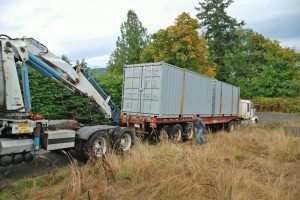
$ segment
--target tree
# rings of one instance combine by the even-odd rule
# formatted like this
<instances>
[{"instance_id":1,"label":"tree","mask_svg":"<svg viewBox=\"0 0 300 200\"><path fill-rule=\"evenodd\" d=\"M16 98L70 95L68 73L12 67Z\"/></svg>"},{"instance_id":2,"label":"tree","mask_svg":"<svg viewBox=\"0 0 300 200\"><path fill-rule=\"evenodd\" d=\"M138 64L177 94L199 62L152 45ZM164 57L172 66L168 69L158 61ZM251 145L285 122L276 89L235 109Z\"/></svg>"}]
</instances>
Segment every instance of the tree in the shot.
<instances>
[{"instance_id":1,"label":"tree","mask_svg":"<svg viewBox=\"0 0 300 200\"><path fill-rule=\"evenodd\" d=\"M140 63L140 56L143 49L147 44L148 42L147 30L143 26L135 12L133 10L129 10L127 14L127 20L122 24L120 30L122 35L118 37L116 44L116 48L114 52L110 56L108 64L108 70L118 74L122 74L124 64L131 64Z\"/></svg>"},{"instance_id":2,"label":"tree","mask_svg":"<svg viewBox=\"0 0 300 200\"><path fill-rule=\"evenodd\" d=\"M300 98L300 53L297 53L297 62L295 67L296 69L296 71L293 78L293 82L296 86L296 91L295 91L298 95ZM300 108L300 105L299 106Z\"/></svg>"},{"instance_id":3,"label":"tree","mask_svg":"<svg viewBox=\"0 0 300 200\"><path fill-rule=\"evenodd\" d=\"M202 73L212 77L214 77L215 73L214 66L209 65L208 58L208 52L206 46L206 40L198 34L199 25L196 19L192 18L189 14L184 12L175 19L175 24L159 31L151 36L152 41L144 50L141 56L142 62L153 62L164 61L168 63L200 73Z\"/></svg>"},{"instance_id":4,"label":"tree","mask_svg":"<svg viewBox=\"0 0 300 200\"><path fill-rule=\"evenodd\" d=\"M230 67L224 65L223 59L226 54L232 50L237 39L235 32L236 28L241 26L245 23L243 21L238 24L237 20L231 17L227 14L226 9L229 5L233 3L233 0L204 0L201 2L199 2L200 7L195 7L198 12L197 17L200 21L200 25L205 29L205 37L208 41L208 45L211 53L211 60L217 64L217 68L216 75L219 80L226 81L231 75L232 71Z\"/></svg>"},{"instance_id":5,"label":"tree","mask_svg":"<svg viewBox=\"0 0 300 200\"><path fill-rule=\"evenodd\" d=\"M92 75L94 78L102 88L111 98L116 105L120 108L121 108L122 96L122 89L123 79L122 75L118 75L110 72L104 72L106 73L98 74L92 74Z\"/></svg>"},{"instance_id":6,"label":"tree","mask_svg":"<svg viewBox=\"0 0 300 200\"><path fill-rule=\"evenodd\" d=\"M88 68L88 65L84 58L80 61L78 60L76 60L76 64L74 65L79 66L80 66L81 69L85 69Z\"/></svg>"},{"instance_id":7,"label":"tree","mask_svg":"<svg viewBox=\"0 0 300 200\"><path fill-rule=\"evenodd\" d=\"M294 49L286 48L282 48L278 42L264 37L264 36L249 29L241 29L236 30L236 34L239 38L234 50L229 54L224 57L224 66L231 66L233 73L228 82L237 85L241 88L241 95L245 98L251 98L256 96L273 97L299 96L299 88L300 84L299 79L299 65L297 65L297 54Z\"/></svg>"},{"instance_id":8,"label":"tree","mask_svg":"<svg viewBox=\"0 0 300 200\"><path fill-rule=\"evenodd\" d=\"M63 54L61 57L61 59L71 65L71 62L67 56Z\"/></svg>"}]
</instances>

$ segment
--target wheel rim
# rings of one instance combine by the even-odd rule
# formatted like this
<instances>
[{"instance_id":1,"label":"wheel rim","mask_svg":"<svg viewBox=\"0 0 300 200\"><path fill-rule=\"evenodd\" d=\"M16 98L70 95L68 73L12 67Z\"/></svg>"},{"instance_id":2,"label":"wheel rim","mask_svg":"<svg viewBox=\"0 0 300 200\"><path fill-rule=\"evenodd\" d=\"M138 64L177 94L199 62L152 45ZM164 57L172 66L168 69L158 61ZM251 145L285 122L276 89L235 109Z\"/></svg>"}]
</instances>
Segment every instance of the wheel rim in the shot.
<instances>
[{"instance_id":1,"label":"wheel rim","mask_svg":"<svg viewBox=\"0 0 300 200\"><path fill-rule=\"evenodd\" d=\"M230 126L230 130L229 128L230 132L232 132L234 131L234 125L232 123Z\"/></svg>"},{"instance_id":2,"label":"wheel rim","mask_svg":"<svg viewBox=\"0 0 300 200\"><path fill-rule=\"evenodd\" d=\"M160 132L159 139L160 137L160 141L167 141L169 138L168 132L164 129L163 128Z\"/></svg>"},{"instance_id":3,"label":"wheel rim","mask_svg":"<svg viewBox=\"0 0 300 200\"><path fill-rule=\"evenodd\" d=\"M103 156L107 151L107 142L105 138L104 137L100 137L98 138L94 141L93 148L93 153L96 158L99 158Z\"/></svg>"},{"instance_id":4,"label":"wheel rim","mask_svg":"<svg viewBox=\"0 0 300 200\"><path fill-rule=\"evenodd\" d=\"M124 134L123 135L121 139L120 144L122 151L128 151L131 147L132 143L132 139L130 135L131 134L126 133Z\"/></svg>"},{"instance_id":5,"label":"wheel rim","mask_svg":"<svg viewBox=\"0 0 300 200\"><path fill-rule=\"evenodd\" d=\"M181 140L182 132L180 129L175 133L174 137L174 141L179 142Z\"/></svg>"},{"instance_id":6,"label":"wheel rim","mask_svg":"<svg viewBox=\"0 0 300 200\"><path fill-rule=\"evenodd\" d=\"M193 138L194 137L194 133L193 129L189 129L187 133L188 134L188 138L189 140Z\"/></svg>"}]
</instances>

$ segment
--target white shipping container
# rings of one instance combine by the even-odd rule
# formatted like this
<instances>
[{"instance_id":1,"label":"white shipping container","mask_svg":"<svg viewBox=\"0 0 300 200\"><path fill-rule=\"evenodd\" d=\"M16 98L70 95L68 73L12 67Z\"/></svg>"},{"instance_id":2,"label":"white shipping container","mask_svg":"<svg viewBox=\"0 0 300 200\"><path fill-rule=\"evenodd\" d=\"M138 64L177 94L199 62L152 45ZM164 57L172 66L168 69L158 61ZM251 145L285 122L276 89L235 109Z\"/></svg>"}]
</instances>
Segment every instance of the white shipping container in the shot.
<instances>
[{"instance_id":1,"label":"white shipping container","mask_svg":"<svg viewBox=\"0 0 300 200\"><path fill-rule=\"evenodd\" d=\"M213 116L237 116L238 114L239 97L240 95L239 88L235 86L216 80L214 80L214 88L213 86L214 94L213 98L214 106L214 111Z\"/></svg>"},{"instance_id":2,"label":"white shipping container","mask_svg":"<svg viewBox=\"0 0 300 200\"><path fill-rule=\"evenodd\" d=\"M213 104L212 106L213 92L212 88L213 86L213 79L207 77L190 71L184 70L182 70L184 74L184 86L183 84L184 95L182 99L183 107L182 112L183 116L192 116L196 114L198 114L202 116L211 116L212 114Z\"/></svg>"},{"instance_id":3,"label":"white shipping container","mask_svg":"<svg viewBox=\"0 0 300 200\"><path fill-rule=\"evenodd\" d=\"M210 78L166 63L162 62L154 63L127 65L124 66L123 98L122 111L130 115L135 115L151 117L189 117L194 115L205 116L237 115L239 95L239 89L236 87Z\"/></svg>"}]
</instances>

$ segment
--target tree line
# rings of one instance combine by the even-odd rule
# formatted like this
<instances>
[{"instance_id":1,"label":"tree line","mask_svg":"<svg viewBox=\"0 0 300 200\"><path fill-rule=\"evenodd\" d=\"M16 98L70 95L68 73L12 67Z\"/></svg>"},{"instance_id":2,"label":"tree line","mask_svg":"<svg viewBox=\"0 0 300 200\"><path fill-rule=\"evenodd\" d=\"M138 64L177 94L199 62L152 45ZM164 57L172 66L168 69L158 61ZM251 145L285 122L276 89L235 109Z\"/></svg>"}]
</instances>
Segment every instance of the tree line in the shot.
<instances>
[{"instance_id":1,"label":"tree line","mask_svg":"<svg viewBox=\"0 0 300 200\"><path fill-rule=\"evenodd\" d=\"M244 98L251 98L260 96L267 97L292 97L299 96L300 92L300 64L299 56L294 49L281 47L279 41L274 41L265 37L261 34L249 29L244 28L245 22L243 21L239 22L234 18L228 15L226 10L233 2L233 0L205 0L198 3L198 7L194 8L198 11L197 18L191 17L189 13L184 12L175 19L175 23L150 35L147 35L147 29L143 27L136 14L133 10L129 10L126 21L120 26L121 34L116 43L116 49L111 55L108 64L108 69L112 72L118 74L122 74L124 65L148 62L156 62L163 61L184 68L239 86L241 89L241 96ZM202 30L202 34L198 33Z\"/></svg>"},{"instance_id":2,"label":"tree line","mask_svg":"<svg viewBox=\"0 0 300 200\"><path fill-rule=\"evenodd\" d=\"M150 35L133 10L128 11L126 20L121 24L119 37L116 42L116 48L110 56L107 66L108 72L101 74L92 74L95 79L113 99L120 108L121 104L122 82L123 65L132 64L163 61L238 86L241 90L241 98L252 99L259 99L259 104L276 108L281 107L281 102L290 102L286 99L298 99L289 111L300 112L300 56L294 49L282 47L279 42L265 37L261 34L244 27L245 23L229 16L226 10L233 2L233 0L202 0L195 8L198 13L195 18L188 13L184 12L178 16L173 24ZM76 96L30 70L30 80L32 92L33 111L44 115L48 118L85 118L89 121L96 122L103 119L103 115L100 115L100 111L92 112L86 110L88 102L85 98ZM76 62L87 66L86 61ZM70 61L64 54L63 58L66 62ZM276 101L269 100L275 97Z\"/></svg>"}]
</instances>

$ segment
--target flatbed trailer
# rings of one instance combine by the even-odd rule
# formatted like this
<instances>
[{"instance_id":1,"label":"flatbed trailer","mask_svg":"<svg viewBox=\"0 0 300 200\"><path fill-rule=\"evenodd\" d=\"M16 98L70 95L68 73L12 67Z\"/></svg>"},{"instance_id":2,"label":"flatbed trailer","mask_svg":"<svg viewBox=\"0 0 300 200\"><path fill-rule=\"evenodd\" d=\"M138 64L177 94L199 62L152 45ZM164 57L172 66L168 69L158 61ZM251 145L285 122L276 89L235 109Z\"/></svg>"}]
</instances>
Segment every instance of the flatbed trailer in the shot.
<instances>
[{"instance_id":1,"label":"flatbed trailer","mask_svg":"<svg viewBox=\"0 0 300 200\"><path fill-rule=\"evenodd\" d=\"M127 115L123 113L122 112L121 118L121 122L126 126L129 128L134 129L138 129L142 131L143 132L149 132L153 131L150 129L155 129L159 126L164 125L176 124L177 123L181 124L190 123L194 121L196 117L200 117L207 126L218 125L225 125L231 122L238 122L242 120L242 119L237 116L225 116L207 117L203 117L197 116L189 117L167 118L148 117L138 116Z\"/></svg>"},{"instance_id":2,"label":"flatbed trailer","mask_svg":"<svg viewBox=\"0 0 300 200\"><path fill-rule=\"evenodd\" d=\"M198 117L202 119L208 130L212 130L212 128L224 129L229 132L234 130L235 127L243 121L243 119L236 116L223 116L207 117L203 117L195 115L191 117L177 117L167 118L149 117L128 115L125 113L121 113L121 123L133 131L137 133L143 138L147 138L149 140L156 139L161 140L166 137L163 133L167 133L167 138L176 141L182 141L193 140L195 135L195 131L193 123L196 118Z\"/></svg>"}]
</instances>

